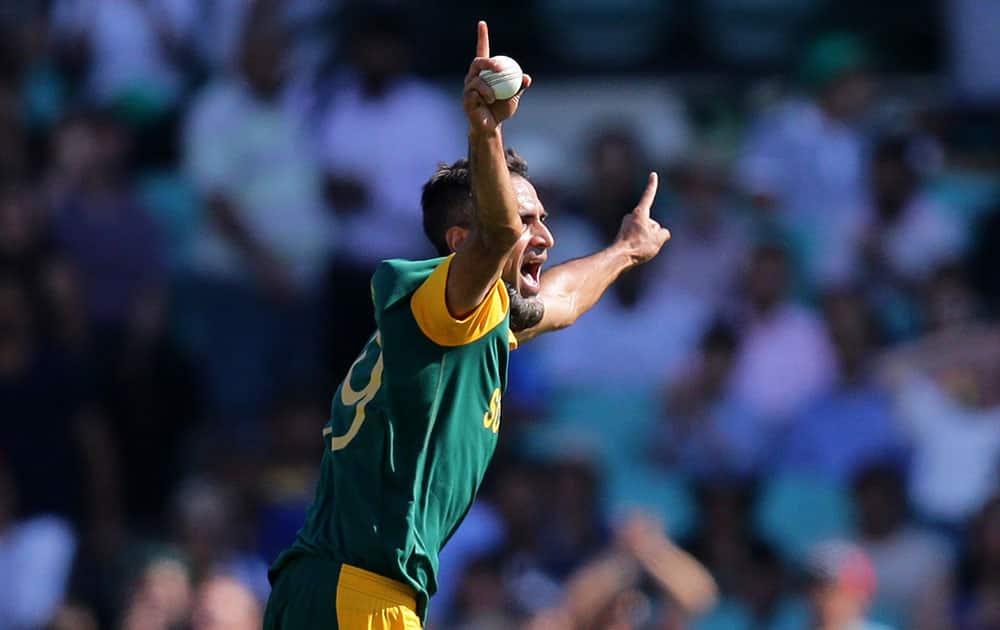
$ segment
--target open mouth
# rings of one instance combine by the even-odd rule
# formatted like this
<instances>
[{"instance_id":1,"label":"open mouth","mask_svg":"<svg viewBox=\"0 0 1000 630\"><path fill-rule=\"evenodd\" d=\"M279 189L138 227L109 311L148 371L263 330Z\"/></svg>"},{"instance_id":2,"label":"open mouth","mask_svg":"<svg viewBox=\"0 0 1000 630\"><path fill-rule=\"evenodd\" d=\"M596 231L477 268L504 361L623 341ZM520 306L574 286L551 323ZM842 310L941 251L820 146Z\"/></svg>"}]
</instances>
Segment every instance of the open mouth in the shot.
<instances>
[{"instance_id":1,"label":"open mouth","mask_svg":"<svg viewBox=\"0 0 1000 630\"><path fill-rule=\"evenodd\" d=\"M530 261L525 261L520 268L520 291L522 295L529 296L537 295L540 290L540 275L544 260L534 260Z\"/></svg>"}]
</instances>

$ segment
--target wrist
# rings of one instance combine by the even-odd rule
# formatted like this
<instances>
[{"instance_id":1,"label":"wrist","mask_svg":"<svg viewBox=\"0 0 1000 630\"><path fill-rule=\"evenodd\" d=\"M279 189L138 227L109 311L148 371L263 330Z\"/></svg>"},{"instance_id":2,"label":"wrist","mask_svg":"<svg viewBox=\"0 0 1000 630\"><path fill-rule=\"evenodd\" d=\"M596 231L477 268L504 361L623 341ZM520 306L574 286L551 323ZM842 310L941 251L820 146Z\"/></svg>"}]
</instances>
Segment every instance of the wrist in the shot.
<instances>
[{"instance_id":1,"label":"wrist","mask_svg":"<svg viewBox=\"0 0 1000 630\"><path fill-rule=\"evenodd\" d=\"M495 128L489 129L477 126L470 126L468 133L468 138L470 142L481 142L502 141L501 128L498 124Z\"/></svg>"},{"instance_id":2,"label":"wrist","mask_svg":"<svg viewBox=\"0 0 1000 630\"><path fill-rule=\"evenodd\" d=\"M632 248L626 240L616 240L608 249L609 253L616 259L621 270L624 271L636 266L639 264L639 259L633 247Z\"/></svg>"}]
</instances>

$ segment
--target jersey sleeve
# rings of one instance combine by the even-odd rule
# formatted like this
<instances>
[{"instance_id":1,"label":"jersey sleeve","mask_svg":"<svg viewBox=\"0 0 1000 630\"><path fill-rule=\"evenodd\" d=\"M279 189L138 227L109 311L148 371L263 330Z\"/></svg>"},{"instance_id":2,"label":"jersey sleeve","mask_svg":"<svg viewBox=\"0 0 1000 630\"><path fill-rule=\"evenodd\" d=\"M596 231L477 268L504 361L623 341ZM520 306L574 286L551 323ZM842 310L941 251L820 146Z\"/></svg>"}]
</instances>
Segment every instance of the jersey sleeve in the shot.
<instances>
[{"instance_id":1,"label":"jersey sleeve","mask_svg":"<svg viewBox=\"0 0 1000 630\"><path fill-rule=\"evenodd\" d=\"M498 326L506 318L509 308L509 297L503 284L499 279L481 304L472 312L460 319L453 317L447 307L445 293L448 275L453 256L449 256L437 266L413 294L410 303L411 312L420 329L426 337L440 346L451 347L469 344L481 338Z\"/></svg>"}]
</instances>

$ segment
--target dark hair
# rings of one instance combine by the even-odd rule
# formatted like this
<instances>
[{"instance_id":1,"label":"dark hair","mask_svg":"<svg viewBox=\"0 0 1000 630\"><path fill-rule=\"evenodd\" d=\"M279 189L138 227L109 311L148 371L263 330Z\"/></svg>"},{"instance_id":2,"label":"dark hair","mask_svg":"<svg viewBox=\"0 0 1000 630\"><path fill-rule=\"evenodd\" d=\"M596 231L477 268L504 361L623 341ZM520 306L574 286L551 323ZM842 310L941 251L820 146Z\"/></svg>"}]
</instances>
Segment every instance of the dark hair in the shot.
<instances>
[{"instance_id":1,"label":"dark hair","mask_svg":"<svg viewBox=\"0 0 1000 630\"><path fill-rule=\"evenodd\" d=\"M421 200L424 232L440 255L447 255L451 252L445 236L448 229L455 226L470 228L472 219L472 198L467 158L462 158L449 165L442 163L423 187ZM506 152L507 167L511 173L528 179L527 161L512 149L508 148Z\"/></svg>"}]
</instances>

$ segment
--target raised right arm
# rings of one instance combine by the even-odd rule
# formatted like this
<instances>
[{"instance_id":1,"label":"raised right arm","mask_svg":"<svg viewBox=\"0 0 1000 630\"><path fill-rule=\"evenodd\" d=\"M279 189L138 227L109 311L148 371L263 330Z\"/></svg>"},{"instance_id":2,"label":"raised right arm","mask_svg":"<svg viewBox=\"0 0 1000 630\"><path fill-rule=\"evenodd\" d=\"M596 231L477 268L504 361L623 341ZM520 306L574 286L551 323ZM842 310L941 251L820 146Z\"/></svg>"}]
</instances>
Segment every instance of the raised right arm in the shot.
<instances>
[{"instance_id":1,"label":"raised right arm","mask_svg":"<svg viewBox=\"0 0 1000 630\"><path fill-rule=\"evenodd\" d=\"M500 277L509 254L525 230L519 215L519 204L511 184L502 137L501 123L513 115L517 108L521 93L505 101L495 101L492 90L479 76L481 70L500 70L499 65L490 59L487 24L481 21L478 26L476 55L465 79L463 103L469 123L469 154L471 186L473 198L473 220L470 234L457 249L449 270L446 288L446 303L452 317L461 318L473 311L483 302ZM522 91L530 85L530 77L524 76Z\"/></svg>"}]
</instances>

